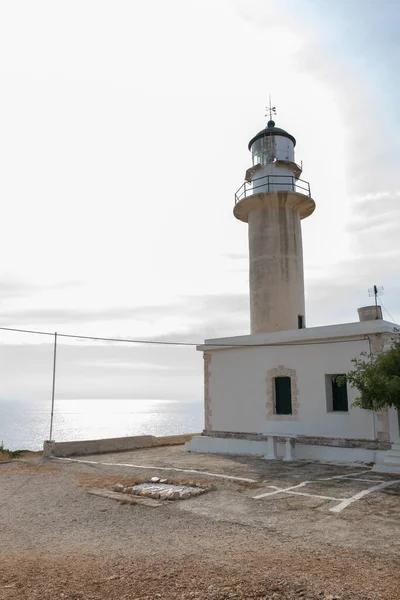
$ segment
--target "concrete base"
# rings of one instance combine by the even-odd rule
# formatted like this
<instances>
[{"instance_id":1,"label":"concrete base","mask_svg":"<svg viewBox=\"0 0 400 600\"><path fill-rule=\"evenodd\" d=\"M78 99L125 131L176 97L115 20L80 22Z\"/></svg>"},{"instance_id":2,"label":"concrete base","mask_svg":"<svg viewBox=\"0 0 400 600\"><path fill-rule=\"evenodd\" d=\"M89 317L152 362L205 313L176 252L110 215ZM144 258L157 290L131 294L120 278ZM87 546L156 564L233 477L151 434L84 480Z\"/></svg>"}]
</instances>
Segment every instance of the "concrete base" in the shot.
<instances>
[{"instance_id":1,"label":"concrete base","mask_svg":"<svg viewBox=\"0 0 400 600\"><path fill-rule=\"evenodd\" d=\"M377 460L383 461L383 455L386 455L385 451L378 451L362 448L352 448L328 446L311 445L296 443L290 450L293 461L297 459L347 463L371 463ZM185 444L185 451L204 453L238 454L247 455L262 456L266 458L273 458L268 442L263 440L258 441L252 440L229 438L219 438L211 436L194 436L191 441ZM275 458L288 460L287 444L281 442L277 442L275 448Z\"/></svg>"},{"instance_id":2,"label":"concrete base","mask_svg":"<svg viewBox=\"0 0 400 600\"><path fill-rule=\"evenodd\" d=\"M362 463L366 464L373 463L377 460L377 455L384 453L384 451L378 451L362 448L352 448L328 446L323 446L296 444L295 451L295 455L297 459L303 459L327 462L331 461L336 462L353 464L354 463Z\"/></svg>"},{"instance_id":3,"label":"concrete base","mask_svg":"<svg viewBox=\"0 0 400 600\"><path fill-rule=\"evenodd\" d=\"M380 472L389 473L400 474L400 444L393 444L392 449L387 451L383 453L380 461L375 464L373 471Z\"/></svg>"},{"instance_id":4,"label":"concrete base","mask_svg":"<svg viewBox=\"0 0 400 600\"><path fill-rule=\"evenodd\" d=\"M268 446L267 441L259 441L242 439L222 438L207 436L196 436L190 441L185 444L185 451L204 453L227 454L238 454L260 456L268 455Z\"/></svg>"},{"instance_id":5,"label":"concrete base","mask_svg":"<svg viewBox=\"0 0 400 600\"><path fill-rule=\"evenodd\" d=\"M55 447L55 442L53 441L44 441L43 448L43 456L47 458L54 455Z\"/></svg>"}]
</instances>

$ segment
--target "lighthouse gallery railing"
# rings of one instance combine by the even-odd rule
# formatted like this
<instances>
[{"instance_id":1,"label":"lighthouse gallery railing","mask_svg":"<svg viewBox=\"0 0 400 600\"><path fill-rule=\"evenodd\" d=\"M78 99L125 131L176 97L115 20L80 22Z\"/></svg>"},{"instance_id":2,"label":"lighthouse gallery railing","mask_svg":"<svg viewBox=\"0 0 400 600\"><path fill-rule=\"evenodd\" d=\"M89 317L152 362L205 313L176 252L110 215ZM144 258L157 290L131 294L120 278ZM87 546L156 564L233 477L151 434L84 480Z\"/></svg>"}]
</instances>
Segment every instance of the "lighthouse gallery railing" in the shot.
<instances>
[{"instance_id":1,"label":"lighthouse gallery railing","mask_svg":"<svg viewBox=\"0 0 400 600\"><path fill-rule=\"evenodd\" d=\"M247 197L260 192L279 191L280 188L283 191L294 191L311 197L311 192L309 183L305 181L292 176L280 175L269 175L254 179L251 183L245 181L235 194L235 204Z\"/></svg>"}]
</instances>

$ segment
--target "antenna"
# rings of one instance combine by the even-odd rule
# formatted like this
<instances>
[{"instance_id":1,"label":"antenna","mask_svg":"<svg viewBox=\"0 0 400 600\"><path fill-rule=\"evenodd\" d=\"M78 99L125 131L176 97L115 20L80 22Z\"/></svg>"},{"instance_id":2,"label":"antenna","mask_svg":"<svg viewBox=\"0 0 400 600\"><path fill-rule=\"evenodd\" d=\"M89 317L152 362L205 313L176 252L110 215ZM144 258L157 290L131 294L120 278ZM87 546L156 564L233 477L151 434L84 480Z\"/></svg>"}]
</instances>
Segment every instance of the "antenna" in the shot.
<instances>
[{"instance_id":1,"label":"antenna","mask_svg":"<svg viewBox=\"0 0 400 600\"><path fill-rule=\"evenodd\" d=\"M266 117L269 116L269 120L272 120L272 118L275 114L276 116L276 107L273 107L271 103L271 95L269 95L269 106L266 107L267 112L265 115Z\"/></svg>"},{"instance_id":2,"label":"antenna","mask_svg":"<svg viewBox=\"0 0 400 600\"><path fill-rule=\"evenodd\" d=\"M384 290L383 286L378 286L374 285L373 287L368 289L369 295L370 297L374 297L375 298L376 318L377 319L379 319L378 310L378 295L382 295Z\"/></svg>"}]
</instances>

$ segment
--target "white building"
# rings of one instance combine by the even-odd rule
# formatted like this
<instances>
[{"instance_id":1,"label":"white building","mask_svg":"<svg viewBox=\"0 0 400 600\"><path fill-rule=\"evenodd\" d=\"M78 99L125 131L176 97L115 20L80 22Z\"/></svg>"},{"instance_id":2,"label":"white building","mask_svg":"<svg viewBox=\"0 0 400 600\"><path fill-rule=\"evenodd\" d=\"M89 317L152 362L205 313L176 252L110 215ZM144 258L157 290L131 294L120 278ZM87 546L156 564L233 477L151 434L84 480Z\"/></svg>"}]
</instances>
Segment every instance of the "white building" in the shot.
<instances>
[{"instance_id":1,"label":"white building","mask_svg":"<svg viewBox=\"0 0 400 600\"><path fill-rule=\"evenodd\" d=\"M352 407L358 392L349 386L338 386L335 377L349 371L353 366L351 360L364 352L381 352L390 346L394 325L382 319L380 307L364 307L358 310L360 322L320 327L306 328L301 227L301 220L311 215L315 207L308 183L300 179L301 171L294 158L295 138L269 121L268 125L249 142L253 164L246 172L245 182L235 196L234 216L248 224L251 334L243 336L206 340L198 349L204 352L204 373L205 431L186 445L187 451L232 453L261 455L269 458L330 460L348 462L375 462L377 469L400 471L400 438L398 412L392 409L376 412Z\"/></svg>"}]
</instances>

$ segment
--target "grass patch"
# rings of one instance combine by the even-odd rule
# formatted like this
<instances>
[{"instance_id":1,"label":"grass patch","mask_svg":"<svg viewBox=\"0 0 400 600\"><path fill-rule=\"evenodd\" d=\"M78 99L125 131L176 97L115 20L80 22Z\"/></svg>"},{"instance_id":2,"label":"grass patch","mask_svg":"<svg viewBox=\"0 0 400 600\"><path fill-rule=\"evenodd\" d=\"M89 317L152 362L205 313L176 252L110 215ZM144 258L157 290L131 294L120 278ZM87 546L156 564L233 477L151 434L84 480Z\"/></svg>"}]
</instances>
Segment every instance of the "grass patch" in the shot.
<instances>
[{"instance_id":1,"label":"grass patch","mask_svg":"<svg viewBox=\"0 0 400 600\"><path fill-rule=\"evenodd\" d=\"M14 459L19 458L24 454L24 450L20 450L12 451L4 447L4 445L2 441L0 444L0 461L6 461Z\"/></svg>"}]
</instances>

